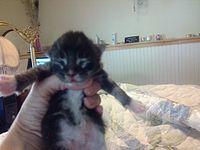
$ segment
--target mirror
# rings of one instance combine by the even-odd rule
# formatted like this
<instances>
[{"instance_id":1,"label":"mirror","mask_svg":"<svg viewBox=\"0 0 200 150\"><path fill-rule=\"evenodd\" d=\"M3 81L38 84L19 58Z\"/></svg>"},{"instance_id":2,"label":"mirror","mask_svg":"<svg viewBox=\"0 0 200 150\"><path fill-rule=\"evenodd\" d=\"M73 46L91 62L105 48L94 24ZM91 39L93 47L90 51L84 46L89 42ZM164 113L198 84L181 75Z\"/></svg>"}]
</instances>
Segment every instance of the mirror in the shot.
<instances>
[{"instance_id":1,"label":"mirror","mask_svg":"<svg viewBox=\"0 0 200 150\"><path fill-rule=\"evenodd\" d=\"M0 21L0 32L1 36L7 37L7 35L9 40L9 38L8 34L9 36L12 32L12 34L16 34L24 41L29 45L30 53L30 55L32 66L35 66L36 63L35 50L34 46L33 46L37 38L38 33L37 29L35 29L29 26L25 28L21 29L20 29L13 25L9 23L4 21ZM10 38L16 38L16 36L10 36Z\"/></svg>"}]
</instances>

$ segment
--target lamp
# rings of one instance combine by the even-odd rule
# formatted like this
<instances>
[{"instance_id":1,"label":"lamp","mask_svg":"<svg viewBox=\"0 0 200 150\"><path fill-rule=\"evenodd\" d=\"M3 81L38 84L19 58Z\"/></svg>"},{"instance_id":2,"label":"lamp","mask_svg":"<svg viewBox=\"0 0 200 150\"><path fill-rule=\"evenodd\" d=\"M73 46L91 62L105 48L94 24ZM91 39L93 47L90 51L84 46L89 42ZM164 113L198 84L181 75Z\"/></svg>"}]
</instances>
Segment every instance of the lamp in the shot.
<instances>
[{"instance_id":1,"label":"lamp","mask_svg":"<svg viewBox=\"0 0 200 150\"><path fill-rule=\"evenodd\" d=\"M19 65L19 54L15 46L9 40L4 37L0 36L0 74L15 74L16 71ZM5 97L0 97L0 133L3 132L7 131L10 126L14 120L17 115L18 111L18 102L17 98L15 94Z\"/></svg>"},{"instance_id":2,"label":"lamp","mask_svg":"<svg viewBox=\"0 0 200 150\"><path fill-rule=\"evenodd\" d=\"M19 54L15 46L9 40L4 37L0 37L0 74L15 74L16 71L19 65ZM20 107L18 106L18 102L20 102L16 99L16 95L12 95L8 97L0 97L0 133L5 131L9 128L17 114ZM37 39L38 31L33 28L29 27L23 29L19 29L14 26L13 25L3 21L0 21L0 27L6 27L10 28L2 35L6 35L8 32L13 31L17 33L24 41L30 44L30 53L32 65L33 67L35 64L35 50L33 45Z\"/></svg>"},{"instance_id":3,"label":"lamp","mask_svg":"<svg viewBox=\"0 0 200 150\"><path fill-rule=\"evenodd\" d=\"M19 65L19 54L15 46L7 39L1 36L0 37L0 74L14 74L16 71Z\"/></svg>"}]
</instances>

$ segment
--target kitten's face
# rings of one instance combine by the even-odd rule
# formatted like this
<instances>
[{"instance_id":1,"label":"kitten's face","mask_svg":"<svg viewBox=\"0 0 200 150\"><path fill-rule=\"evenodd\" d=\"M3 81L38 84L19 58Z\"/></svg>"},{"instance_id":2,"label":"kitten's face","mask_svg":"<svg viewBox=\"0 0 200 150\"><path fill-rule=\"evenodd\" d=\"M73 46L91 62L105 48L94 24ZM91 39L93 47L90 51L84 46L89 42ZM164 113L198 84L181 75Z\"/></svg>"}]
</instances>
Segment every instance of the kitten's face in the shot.
<instances>
[{"instance_id":1,"label":"kitten's face","mask_svg":"<svg viewBox=\"0 0 200 150\"><path fill-rule=\"evenodd\" d=\"M101 54L101 50L95 45L81 32L68 32L64 34L53 44L53 45L51 49L49 51L49 55L51 59L51 63L50 61L52 72L55 74L63 81L69 83L81 83L86 80L92 78L96 72L100 69L101 65L100 60Z\"/></svg>"}]
</instances>

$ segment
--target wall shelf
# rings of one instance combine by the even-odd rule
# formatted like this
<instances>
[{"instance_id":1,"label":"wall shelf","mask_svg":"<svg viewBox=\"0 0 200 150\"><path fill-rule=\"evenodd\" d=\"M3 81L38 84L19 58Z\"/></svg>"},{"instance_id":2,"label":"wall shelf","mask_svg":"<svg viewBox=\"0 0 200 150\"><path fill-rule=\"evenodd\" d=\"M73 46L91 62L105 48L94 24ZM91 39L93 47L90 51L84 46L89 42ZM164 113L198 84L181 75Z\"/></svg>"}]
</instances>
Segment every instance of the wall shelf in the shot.
<instances>
[{"instance_id":1,"label":"wall shelf","mask_svg":"<svg viewBox=\"0 0 200 150\"><path fill-rule=\"evenodd\" d=\"M196 37L192 37L184 38L176 38L163 40L155 41L140 42L134 43L119 44L113 45L108 45L106 48L106 50L120 50L125 49L136 48L149 47L156 46L171 45L178 44L189 43L200 42L200 36Z\"/></svg>"},{"instance_id":2,"label":"wall shelf","mask_svg":"<svg viewBox=\"0 0 200 150\"><path fill-rule=\"evenodd\" d=\"M20 59L26 59L30 58L30 53L26 53L24 54L20 54ZM37 57L41 57L45 55L44 52L41 52L37 53L37 51L35 56Z\"/></svg>"},{"instance_id":3,"label":"wall shelf","mask_svg":"<svg viewBox=\"0 0 200 150\"><path fill-rule=\"evenodd\" d=\"M191 43L200 42L200 38L199 36L197 37L181 38L165 39L167 40L152 41L142 42L121 44L112 45L108 45L106 46L106 50L110 51L111 50L119 50L126 49L137 48L148 47L157 46L172 45L176 44ZM20 55L20 59L26 59L30 58L30 53L26 53L28 54L22 54ZM38 53L36 53L36 57L44 56L44 53L42 52Z\"/></svg>"}]
</instances>

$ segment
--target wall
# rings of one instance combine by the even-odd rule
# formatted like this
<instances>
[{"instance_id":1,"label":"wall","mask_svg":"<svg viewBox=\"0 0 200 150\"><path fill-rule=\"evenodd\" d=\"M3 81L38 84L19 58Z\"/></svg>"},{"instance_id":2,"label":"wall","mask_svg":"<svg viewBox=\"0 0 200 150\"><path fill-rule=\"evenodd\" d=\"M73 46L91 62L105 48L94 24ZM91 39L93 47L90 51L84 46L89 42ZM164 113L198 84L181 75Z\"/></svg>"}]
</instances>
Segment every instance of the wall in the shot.
<instances>
[{"instance_id":1,"label":"wall","mask_svg":"<svg viewBox=\"0 0 200 150\"><path fill-rule=\"evenodd\" d=\"M41 36L43 45L47 45L52 44L53 41L64 32L70 30L82 30L91 38L95 41L95 34L97 34L108 43L111 43L111 33L116 32L118 36L118 42L124 41L124 36L137 35L143 36L146 35L159 33L162 34L166 34L167 37L180 37L186 35L184 34L192 33L196 34L200 32L200 0L142 0L145 1L144 5L136 7L136 13L133 9L133 4L134 0L55 0L41 0L40 3L40 11L39 15L41 26Z\"/></svg>"},{"instance_id":2,"label":"wall","mask_svg":"<svg viewBox=\"0 0 200 150\"><path fill-rule=\"evenodd\" d=\"M0 19L1 21L5 21L10 23L14 25L19 28L22 28L26 26L31 25L30 20L30 19L26 14L25 6L24 5L21 0L0 0ZM27 53L27 52L29 48L28 44L26 43L21 39L20 39L16 33L9 33L7 36L8 39L16 46L20 53ZM1 26L0 31L0 33L2 33L8 29L6 28L2 28Z\"/></svg>"},{"instance_id":3,"label":"wall","mask_svg":"<svg viewBox=\"0 0 200 150\"><path fill-rule=\"evenodd\" d=\"M30 19L26 14L25 8L21 0L0 0L0 20L2 21L6 21L14 25L19 27L23 27L29 25L30 25Z\"/></svg>"},{"instance_id":4,"label":"wall","mask_svg":"<svg viewBox=\"0 0 200 150\"><path fill-rule=\"evenodd\" d=\"M123 49L123 50L108 51L104 52L103 57L104 67L112 78L116 81L120 82L131 83L138 85L153 84L195 84L200 85L200 61L199 57L200 53L200 42L195 43L189 43L168 45L136 48Z\"/></svg>"}]
</instances>

